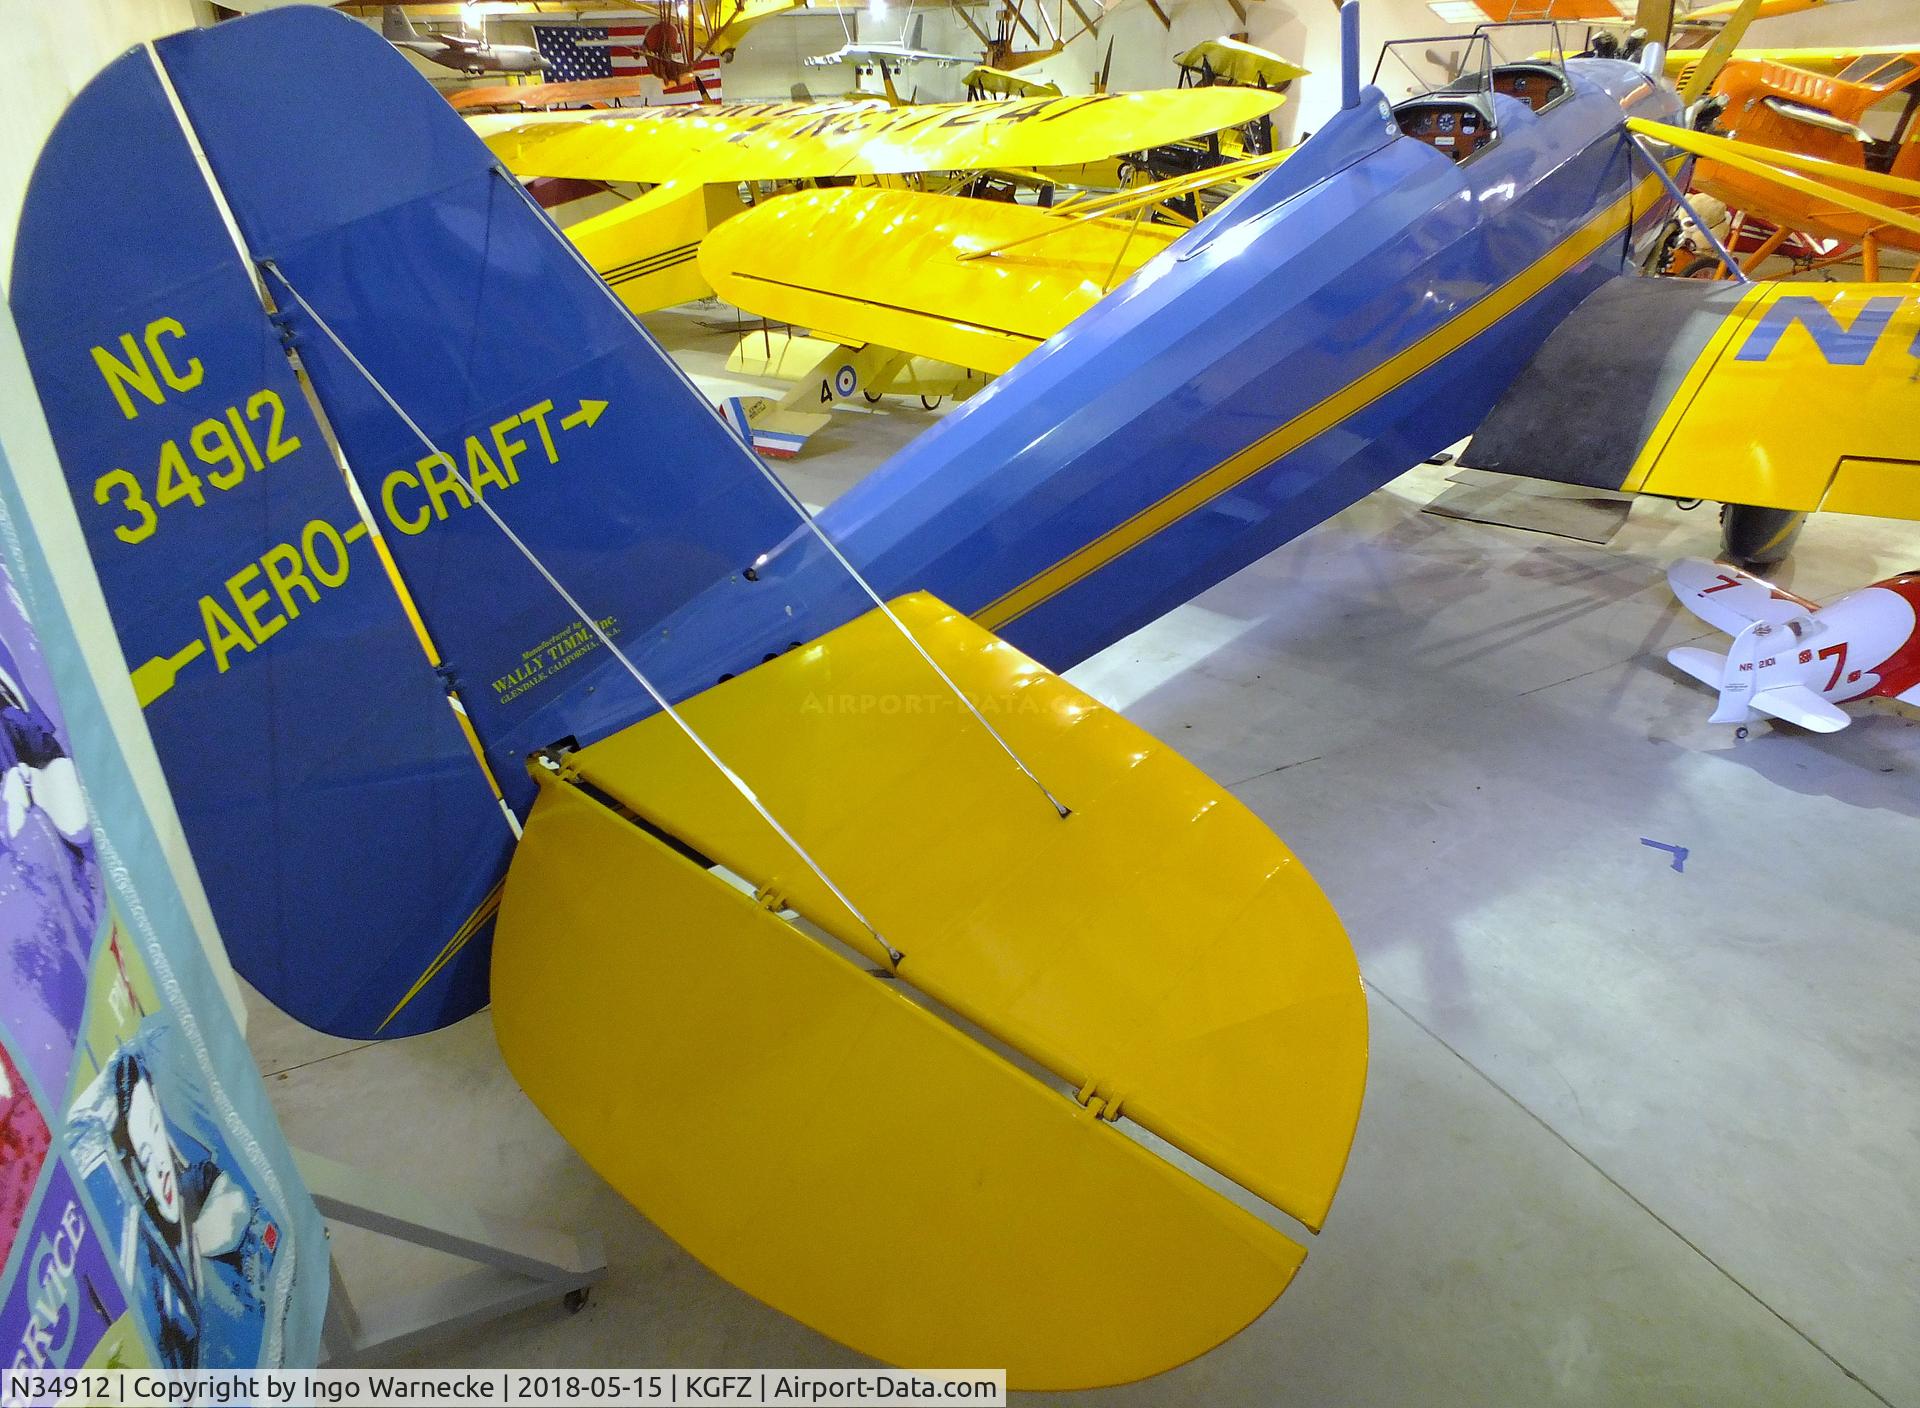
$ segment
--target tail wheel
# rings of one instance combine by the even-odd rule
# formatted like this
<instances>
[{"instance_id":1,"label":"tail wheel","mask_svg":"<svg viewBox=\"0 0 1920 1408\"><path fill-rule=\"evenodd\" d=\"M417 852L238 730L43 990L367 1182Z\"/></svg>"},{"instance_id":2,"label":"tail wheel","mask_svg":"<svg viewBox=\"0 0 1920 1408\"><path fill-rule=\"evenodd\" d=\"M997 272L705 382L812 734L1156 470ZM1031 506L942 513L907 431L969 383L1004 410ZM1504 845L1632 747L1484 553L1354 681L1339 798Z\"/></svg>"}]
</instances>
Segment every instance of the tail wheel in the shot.
<instances>
[{"instance_id":1,"label":"tail wheel","mask_svg":"<svg viewBox=\"0 0 1920 1408\"><path fill-rule=\"evenodd\" d=\"M1805 523L1805 512L1732 504L1723 505L1721 516L1723 553L1728 559L1748 567L1767 567L1783 562L1790 554Z\"/></svg>"}]
</instances>

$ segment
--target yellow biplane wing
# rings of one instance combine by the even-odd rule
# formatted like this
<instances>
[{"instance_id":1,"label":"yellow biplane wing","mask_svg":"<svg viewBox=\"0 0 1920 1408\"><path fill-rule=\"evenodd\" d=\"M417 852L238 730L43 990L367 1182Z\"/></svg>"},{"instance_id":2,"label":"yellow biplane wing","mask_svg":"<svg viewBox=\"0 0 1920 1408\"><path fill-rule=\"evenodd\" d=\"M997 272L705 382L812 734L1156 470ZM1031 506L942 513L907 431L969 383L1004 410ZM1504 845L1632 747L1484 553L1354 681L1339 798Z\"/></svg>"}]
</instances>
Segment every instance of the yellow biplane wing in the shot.
<instances>
[{"instance_id":1,"label":"yellow biplane wing","mask_svg":"<svg viewBox=\"0 0 1920 1408\"><path fill-rule=\"evenodd\" d=\"M1005 371L1182 233L1179 228L1123 218L1078 221L1030 206L873 188L844 188L794 193L767 201L716 229L700 248L699 268L720 298L759 316L813 329L843 342L872 343L994 374ZM1013 246L987 259L967 257L1000 245Z\"/></svg>"},{"instance_id":2,"label":"yellow biplane wing","mask_svg":"<svg viewBox=\"0 0 1920 1408\"><path fill-rule=\"evenodd\" d=\"M654 183L712 184L1078 164L1179 141L1251 121L1272 111L1285 99L1275 93L1231 87L892 107L880 101L661 107L651 109L474 117L468 120L506 166L518 175Z\"/></svg>"},{"instance_id":3,"label":"yellow biplane wing","mask_svg":"<svg viewBox=\"0 0 1920 1408\"><path fill-rule=\"evenodd\" d=\"M1606 284L1563 321L1477 433L1460 461L1468 466L1603 488L1804 512L1825 511L1920 520L1920 292L1911 284L1734 283L1628 277ZM1595 386L1604 386L1607 414L1597 420L1590 412Z\"/></svg>"},{"instance_id":4,"label":"yellow biplane wing","mask_svg":"<svg viewBox=\"0 0 1920 1408\"><path fill-rule=\"evenodd\" d=\"M1846 0L1763 0L1757 18L1766 19L1802 13L1824 7L1831 4L1846 3ZM1716 2L1689 11L1677 17L1677 22L1683 24L1724 20L1732 17L1739 10L1740 0L1716 0Z\"/></svg>"},{"instance_id":5,"label":"yellow biplane wing","mask_svg":"<svg viewBox=\"0 0 1920 1408\"><path fill-rule=\"evenodd\" d=\"M1043 82L986 65L979 65L969 71L963 79L963 86L971 96L976 94L1002 98L1041 98L1062 96L1062 91L1056 82Z\"/></svg>"},{"instance_id":6,"label":"yellow biplane wing","mask_svg":"<svg viewBox=\"0 0 1920 1408\"><path fill-rule=\"evenodd\" d=\"M494 1023L508 1066L538 1105L593 1166L676 1240L733 1283L850 1346L895 1364L1003 1366L1019 1388L1087 1387L1139 1378L1185 1361L1242 1328L1283 1290L1304 1253L1284 1234L1124 1134L1128 1121L1317 1229L1343 1170L1364 1086L1366 1013L1356 962L1335 915L1299 861L1231 795L1163 745L929 595L895 601L900 618L1069 809L1064 820L878 610L686 701L682 716L862 907L862 924L663 715L554 761L511 867L493 951Z\"/></svg>"},{"instance_id":7,"label":"yellow biplane wing","mask_svg":"<svg viewBox=\"0 0 1920 1408\"><path fill-rule=\"evenodd\" d=\"M1895 58L1915 54L1915 44L1895 45L1806 48L1764 48L1742 47L1736 50L1733 57L1737 60L1773 62L1831 76L1861 58ZM1665 60L1665 71L1668 77L1677 80L1694 64L1705 58L1708 50L1701 48L1679 48L1669 52Z\"/></svg>"},{"instance_id":8,"label":"yellow biplane wing","mask_svg":"<svg viewBox=\"0 0 1920 1408\"><path fill-rule=\"evenodd\" d=\"M1210 73L1216 82L1259 88L1279 89L1296 79L1307 76L1307 70L1270 51L1230 38L1223 37L1203 41L1177 57L1174 62L1180 69Z\"/></svg>"},{"instance_id":9,"label":"yellow biplane wing","mask_svg":"<svg viewBox=\"0 0 1920 1408\"><path fill-rule=\"evenodd\" d=\"M696 19L696 34L702 54L724 55L735 49L753 27L765 19L797 8L801 0L725 0L709 13L699 14Z\"/></svg>"}]
</instances>

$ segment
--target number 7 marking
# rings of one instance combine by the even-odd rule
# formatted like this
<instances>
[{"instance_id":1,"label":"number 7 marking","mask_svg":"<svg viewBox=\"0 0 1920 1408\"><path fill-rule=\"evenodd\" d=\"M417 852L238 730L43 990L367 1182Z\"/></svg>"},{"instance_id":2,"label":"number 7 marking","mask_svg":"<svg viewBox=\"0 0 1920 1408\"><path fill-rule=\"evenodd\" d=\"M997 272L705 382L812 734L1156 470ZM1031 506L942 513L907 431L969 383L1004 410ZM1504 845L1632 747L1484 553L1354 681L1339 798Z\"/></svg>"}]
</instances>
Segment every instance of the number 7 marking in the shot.
<instances>
[{"instance_id":1,"label":"number 7 marking","mask_svg":"<svg viewBox=\"0 0 1920 1408\"><path fill-rule=\"evenodd\" d=\"M1835 659L1832 675L1823 692L1831 692L1838 684L1846 668L1847 642L1843 642L1821 649L1818 653L1818 659L1825 660L1831 658Z\"/></svg>"}]
</instances>

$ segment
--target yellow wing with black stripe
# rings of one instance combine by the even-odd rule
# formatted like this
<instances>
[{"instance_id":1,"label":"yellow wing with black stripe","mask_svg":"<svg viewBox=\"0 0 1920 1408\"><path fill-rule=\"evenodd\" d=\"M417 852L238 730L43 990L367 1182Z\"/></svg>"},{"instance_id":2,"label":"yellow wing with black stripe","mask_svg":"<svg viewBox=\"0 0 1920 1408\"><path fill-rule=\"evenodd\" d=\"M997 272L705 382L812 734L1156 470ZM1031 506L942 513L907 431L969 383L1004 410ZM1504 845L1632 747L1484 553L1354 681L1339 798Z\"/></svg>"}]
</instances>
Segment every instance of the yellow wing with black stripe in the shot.
<instances>
[{"instance_id":1,"label":"yellow wing with black stripe","mask_svg":"<svg viewBox=\"0 0 1920 1408\"><path fill-rule=\"evenodd\" d=\"M1568 317L1477 432L1461 463L1481 468L1597 487L1784 509L1920 519L1920 289L1911 284L1704 283L1687 280L1622 278L1602 287Z\"/></svg>"},{"instance_id":2,"label":"yellow wing with black stripe","mask_svg":"<svg viewBox=\"0 0 1920 1408\"><path fill-rule=\"evenodd\" d=\"M1285 101L1280 93L1218 87L1094 96L891 106L877 99L819 104L775 103L509 115L468 119L492 150L517 175L637 182L730 183L940 171L1077 165L1211 133L1265 116Z\"/></svg>"}]
</instances>

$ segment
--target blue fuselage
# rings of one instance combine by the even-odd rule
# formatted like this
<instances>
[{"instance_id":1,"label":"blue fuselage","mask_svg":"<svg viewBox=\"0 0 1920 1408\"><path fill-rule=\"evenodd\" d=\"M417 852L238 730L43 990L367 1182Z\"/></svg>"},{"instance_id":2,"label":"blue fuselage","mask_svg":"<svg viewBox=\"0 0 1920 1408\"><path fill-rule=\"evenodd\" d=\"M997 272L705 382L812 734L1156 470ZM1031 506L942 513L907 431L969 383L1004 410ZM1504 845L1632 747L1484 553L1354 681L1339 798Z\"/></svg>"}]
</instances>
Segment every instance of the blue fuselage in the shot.
<instances>
[{"instance_id":1,"label":"blue fuselage","mask_svg":"<svg viewBox=\"0 0 1920 1408\"><path fill-rule=\"evenodd\" d=\"M1517 99L1495 97L1499 140L1463 165L1399 131L1380 91L1371 89L1226 211L1198 226L1061 333L830 506L820 520L883 595L928 589L1058 670L1144 625L1471 432L1564 315L1601 282L1630 268L1669 213L1669 200L1627 145L1625 117L1674 118L1678 99L1625 62L1572 61L1572 95L1538 115ZM692 601L672 634L684 645L663 661L679 695L829 628L868 605L819 547L798 535L762 562L753 591L723 590Z\"/></svg>"}]
</instances>

